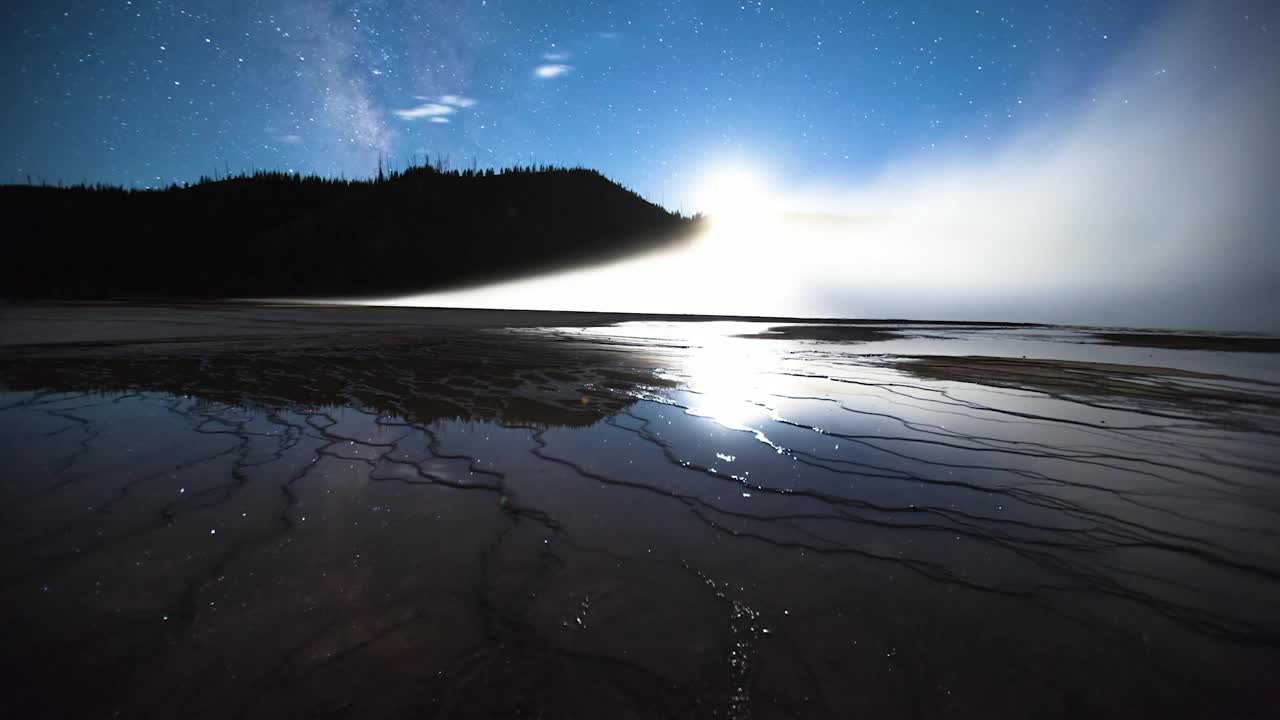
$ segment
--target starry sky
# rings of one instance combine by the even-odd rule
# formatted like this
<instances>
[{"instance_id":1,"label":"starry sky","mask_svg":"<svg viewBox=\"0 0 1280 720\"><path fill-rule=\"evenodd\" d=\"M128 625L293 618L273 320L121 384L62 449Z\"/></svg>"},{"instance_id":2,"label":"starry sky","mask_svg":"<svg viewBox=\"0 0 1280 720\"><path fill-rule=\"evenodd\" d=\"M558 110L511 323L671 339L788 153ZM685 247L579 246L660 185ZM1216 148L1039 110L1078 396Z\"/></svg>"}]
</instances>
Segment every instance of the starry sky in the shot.
<instances>
[{"instance_id":1,"label":"starry sky","mask_svg":"<svg viewBox=\"0 0 1280 720\"><path fill-rule=\"evenodd\" d=\"M1280 5L1273 0L801 1L737 0L54 0L9 0L1 10L0 182L101 182L143 188L262 168L354 178L442 156L454 167L546 164L590 166L674 211L708 211L715 224L690 255L652 259L459 296L413 298L416 304L843 317L979 318L1129 326L1280 330L1280 138Z\"/></svg>"},{"instance_id":2,"label":"starry sky","mask_svg":"<svg viewBox=\"0 0 1280 720\"><path fill-rule=\"evenodd\" d=\"M20 0L4 3L0 70L7 110L0 119L0 182L99 181L140 187L194 180L200 175L263 168L363 177L375 171L380 154L401 165L426 154L447 156L455 166L536 162L592 166L672 208L692 202L691 182L702 169L725 158L765 159L778 176L853 179L874 175L900 156L992 148L1023 127L1095 104L1099 77L1168 7L1145 0L1028 2L679 0L622 2L545 0Z\"/></svg>"}]
</instances>

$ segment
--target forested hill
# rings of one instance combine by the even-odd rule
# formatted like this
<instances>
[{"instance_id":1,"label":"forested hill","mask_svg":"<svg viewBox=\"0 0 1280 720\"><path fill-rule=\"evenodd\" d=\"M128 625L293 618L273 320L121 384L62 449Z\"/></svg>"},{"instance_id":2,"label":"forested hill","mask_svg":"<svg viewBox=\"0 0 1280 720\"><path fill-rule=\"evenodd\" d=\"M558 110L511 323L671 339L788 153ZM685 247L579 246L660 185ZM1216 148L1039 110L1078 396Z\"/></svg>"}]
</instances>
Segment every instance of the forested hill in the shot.
<instances>
[{"instance_id":1,"label":"forested hill","mask_svg":"<svg viewBox=\"0 0 1280 720\"><path fill-rule=\"evenodd\" d=\"M0 296L34 298L181 297L196 298L341 296L371 296L454 287L611 259L676 243L689 236L696 221L666 211L590 169L516 168L499 171L451 171L422 167L364 182L265 173L160 190L134 191L105 187L0 186L5 238L0 265Z\"/></svg>"}]
</instances>

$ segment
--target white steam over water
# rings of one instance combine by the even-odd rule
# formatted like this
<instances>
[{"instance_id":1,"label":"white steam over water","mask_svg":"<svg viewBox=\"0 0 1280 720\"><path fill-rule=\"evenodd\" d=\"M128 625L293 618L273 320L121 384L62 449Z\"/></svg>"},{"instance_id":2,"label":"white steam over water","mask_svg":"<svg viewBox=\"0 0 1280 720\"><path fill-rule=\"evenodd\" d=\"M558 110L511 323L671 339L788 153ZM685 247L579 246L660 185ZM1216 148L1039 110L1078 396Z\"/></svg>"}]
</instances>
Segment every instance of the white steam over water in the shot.
<instances>
[{"instance_id":1,"label":"white steam over water","mask_svg":"<svg viewBox=\"0 0 1280 720\"><path fill-rule=\"evenodd\" d=\"M688 248L593 268L479 288L387 300L386 304L683 313L1008 320L1110 325L1278 331L1280 324L1280 25L1270 3L1238 1L1191 5L1172 15L1094 84L1097 90L1069 106L1085 110L1027 128L994 153L908 159L861 183L812 181L788 188L766 179L719 177L707 191L717 200L708 232Z\"/></svg>"}]
</instances>

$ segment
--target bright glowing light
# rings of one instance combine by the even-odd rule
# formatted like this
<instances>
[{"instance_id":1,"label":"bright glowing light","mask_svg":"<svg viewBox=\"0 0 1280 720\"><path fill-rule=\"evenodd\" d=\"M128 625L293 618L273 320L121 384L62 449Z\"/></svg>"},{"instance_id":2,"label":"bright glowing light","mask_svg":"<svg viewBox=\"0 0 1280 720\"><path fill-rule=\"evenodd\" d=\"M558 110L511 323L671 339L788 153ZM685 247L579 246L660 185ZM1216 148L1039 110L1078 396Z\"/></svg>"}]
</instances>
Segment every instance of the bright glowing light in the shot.
<instances>
[{"instance_id":1,"label":"bright glowing light","mask_svg":"<svg viewBox=\"0 0 1280 720\"><path fill-rule=\"evenodd\" d=\"M1218 22L1204 19L1217 4L1207 4L1152 37L1148 46L1106 73L1110 79L1078 113L1045 119L983 152L959 147L900 159L872 176L775 178L750 159L724 158L709 165L689 189L693 206L710 218L695 241L667 252L494 286L390 300L392 304L809 317L907 317L956 320L991 319L1079 324L1280 331L1275 307L1274 268L1280 266L1280 244L1275 243L1277 164L1258 148L1267 146L1280 113L1274 65L1252 63L1256 53L1224 47ZM706 362L692 374L713 383L699 404L706 413L740 425L745 410L734 396L736 349L705 350ZM1225 65L1204 66L1204 54L1181 51L1202 45ZM1154 76L1151 67L1170 69Z\"/></svg>"},{"instance_id":2,"label":"bright glowing light","mask_svg":"<svg viewBox=\"0 0 1280 720\"><path fill-rule=\"evenodd\" d=\"M754 430L749 423L765 414L765 410L752 402L760 376L763 372L774 369L777 359L770 344L717 335L707 335L700 344L692 349L683 369L688 387L694 393L689 413L710 418L725 428L737 430Z\"/></svg>"},{"instance_id":3,"label":"bright glowing light","mask_svg":"<svg viewBox=\"0 0 1280 720\"><path fill-rule=\"evenodd\" d=\"M786 383L795 382L793 377L774 375L781 365L785 347L781 343L738 337L760 332L766 325L749 322L728 322L664 323L647 321L621 323L603 328L588 328L578 331L580 335L641 340L659 345L668 344L685 349L664 375L679 382L690 392L688 414L708 418L727 429L752 432L760 441L776 447L759 429L764 419L773 415L759 400L771 394L769 388L780 378Z\"/></svg>"},{"instance_id":4,"label":"bright glowing light","mask_svg":"<svg viewBox=\"0 0 1280 720\"><path fill-rule=\"evenodd\" d=\"M725 164L707 173L698 184L695 193L695 200L699 208L716 223L752 220L775 214L777 210L776 192L762 171L740 163Z\"/></svg>"}]
</instances>

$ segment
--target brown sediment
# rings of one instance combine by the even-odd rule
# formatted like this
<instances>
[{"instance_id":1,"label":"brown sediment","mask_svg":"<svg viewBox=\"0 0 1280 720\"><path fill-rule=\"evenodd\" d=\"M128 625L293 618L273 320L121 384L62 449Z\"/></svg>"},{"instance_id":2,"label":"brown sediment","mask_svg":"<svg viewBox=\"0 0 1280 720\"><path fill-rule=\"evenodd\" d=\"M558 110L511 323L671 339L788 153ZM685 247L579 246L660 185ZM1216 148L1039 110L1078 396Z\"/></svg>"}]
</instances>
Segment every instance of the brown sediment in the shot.
<instances>
[{"instance_id":1,"label":"brown sediment","mask_svg":"<svg viewBox=\"0 0 1280 720\"><path fill-rule=\"evenodd\" d=\"M581 342L572 346L505 333L466 331L443 336L400 333L375 333L296 337L282 343L279 338L250 337L64 345L0 354L0 388L19 391L57 388L65 392L113 393L159 392L245 407L357 407L425 424L437 420L492 420L534 426L586 426L623 409L632 400L626 391L639 386L670 386L674 383L656 376L644 353L632 352L624 359Z\"/></svg>"},{"instance_id":2,"label":"brown sediment","mask_svg":"<svg viewBox=\"0 0 1280 720\"><path fill-rule=\"evenodd\" d=\"M1269 705L1280 635L1272 610L1280 593L1276 441L1256 429L1276 422L1275 385L1182 370L1074 361L861 355L835 344L770 344L779 361L754 371L751 387L705 384L683 363L698 347L588 334L447 326L440 326L326 330L323 321L290 336L183 336L171 342L92 343L0 349L0 380L16 392L0 401L0 444L13 464L0 477L0 594L12 691L0 698L0 715L24 702L50 716L359 717L1022 717L1033 706L1041 718L1254 716ZM698 406L718 401L770 407L744 431L719 424ZM657 365L687 383L656 380Z\"/></svg>"}]
</instances>

